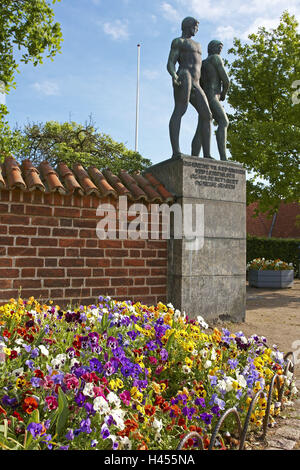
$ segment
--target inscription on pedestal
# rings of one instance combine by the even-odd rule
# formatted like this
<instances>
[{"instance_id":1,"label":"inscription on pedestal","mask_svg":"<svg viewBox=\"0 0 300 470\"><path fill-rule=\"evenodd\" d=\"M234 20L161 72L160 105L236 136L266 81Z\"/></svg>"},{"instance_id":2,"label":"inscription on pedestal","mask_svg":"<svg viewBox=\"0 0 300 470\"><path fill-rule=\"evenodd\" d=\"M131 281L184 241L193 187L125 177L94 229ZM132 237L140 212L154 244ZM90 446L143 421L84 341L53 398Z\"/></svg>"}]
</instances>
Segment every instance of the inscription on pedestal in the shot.
<instances>
[{"instance_id":1,"label":"inscription on pedestal","mask_svg":"<svg viewBox=\"0 0 300 470\"><path fill-rule=\"evenodd\" d=\"M189 177L194 180L196 185L210 187L222 188L227 189L236 189L239 181L235 177L235 175L244 174L244 170L236 168L230 167L224 167L224 165L209 164L205 163L197 162L184 162L184 166L192 167L195 171Z\"/></svg>"}]
</instances>

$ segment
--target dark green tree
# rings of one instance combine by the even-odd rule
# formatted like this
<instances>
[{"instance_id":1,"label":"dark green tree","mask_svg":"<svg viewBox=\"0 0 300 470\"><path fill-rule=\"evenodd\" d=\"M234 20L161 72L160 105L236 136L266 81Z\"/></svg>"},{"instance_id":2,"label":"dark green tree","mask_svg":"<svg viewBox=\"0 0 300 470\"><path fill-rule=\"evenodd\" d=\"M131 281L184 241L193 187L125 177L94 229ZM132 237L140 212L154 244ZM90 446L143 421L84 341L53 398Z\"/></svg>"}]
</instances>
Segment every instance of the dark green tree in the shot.
<instances>
[{"instance_id":1,"label":"dark green tree","mask_svg":"<svg viewBox=\"0 0 300 470\"><path fill-rule=\"evenodd\" d=\"M259 201L259 210L264 212L268 211L275 212L282 200L286 202L299 200L300 111L300 105L295 88L300 78L299 59L300 55L298 25L295 17L284 11L277 28L268 31L263 27L259 28L258 33L249 35L249 41L244 44L238 39L234 39L234 45L228 52L235 57L231 62L226 61L232 82L228 97L228 101L234 111L229 115L230 123L228 138L229 149L233 160L241 162L254 176L249 180L247 190L248 202ZM267 180L267 184L255 182L257 177Z\"/></svg>"},{"instance_id":2,"label":"dark green tree","mask_svg":"<svg viewBox=\"0 0 300 470\"><path fill-rule=\"evenodd\" d=\"M75 162L81 162L84 167L95 165L100 169L109 168L116 173L121 169L128 171L142 170L151 164L150 160L144 158L137 152L127 149L123 143L119 143L115 141L108 135L97 131L91 118L84 124L79 124L75 122L70 122L60 123L55 121L51 121L44 123L35 123L27 124L23 130L18 132L22 135L22 142L15 153L15 157L19 160L28 158L37 165L42 161L46 160L55 167L61 160L71 167Z\"/></svg>"}]
</instances>

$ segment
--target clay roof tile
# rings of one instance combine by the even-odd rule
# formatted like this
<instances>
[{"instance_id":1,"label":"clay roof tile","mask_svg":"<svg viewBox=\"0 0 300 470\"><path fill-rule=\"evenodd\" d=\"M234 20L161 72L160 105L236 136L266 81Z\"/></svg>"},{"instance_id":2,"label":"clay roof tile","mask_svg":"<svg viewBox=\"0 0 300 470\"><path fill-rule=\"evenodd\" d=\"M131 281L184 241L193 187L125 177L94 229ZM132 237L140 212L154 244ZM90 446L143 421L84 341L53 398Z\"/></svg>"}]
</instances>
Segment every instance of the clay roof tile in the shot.
<instances>
[{"instance_id":1,"label":"clay roof tile","mask_svg":"<svg viewBox=\"0 0 300 470\"><path fill-rule=\"evenodd\" d=\"M162 198L160 194L155 190L151 184L147 179L143 177L139 171L137 171L133 176L133 177L137 182L142 189L143 187L144 192L147 194L148 198L151 202L156 201L162 202Z\"/></svg>"},{"instance_id":2,"label":"clay roof tile","mask_svg":"<svg viewBox=\"0 0 300 470\"><path fill-rule=\"evenodd\" d=\"M117 197L117 193L116 192L113 188L108 182L105 178L101 171L94 166L92 166L88 168L88 172L91 178L98 188L103 196L114 195L112 196Z\"/></svg>"},{"instance_id":3,"label":"clay roof tile","mask_svg":"<svg viewBox=\"0 0 300 470\"><path fill-rule=\"evenodd\" d=\"M69 168L64 162L60 162L57 167L58 172L65 186L69 192L69 193L73 194L74 192L78 192L81 196L85 193L76 179L73 173Z\"/></svg>"},{"instance_id":4,"label":"clay roof tile","mask_svg":"<svg viewBox=\"0 0 300 470\"><path fill-rule=\"evenodd\" d=\"M123 196L121 195L126 195L131 198L132 198L132 196L130 192L123 184L117 176L112 173L109 169L106 169L102 172L105 177L111 186L114 188L118 195Z\"/></svg>"},{"instance_id":5,"label":"clay roof tile","mask_svg":"<svg viewBox=\"0 0 300 470\"><path fill-rule=\"evenodd\" d=\"M27 187L29 191L34 191L35 189L39 189L40 191L45 192L45 187L41 180L39 174L40 176L39 171L35 168L30 160L27 159L22 162L22 169L24 177Z\"/></svg>"},{"instance_id":6,"label":"clay roof tile","mask_svg":"<svg viewBox=\"0 0 300 470\"><path fill-rule=\"evenodd\" d=\"M158 181L152 174L148 172L148 173L144 174L147 179L160 195L161 195L165 202L169 202L174 200L174 196L163 186L163 184Z\"/></svg>"},{"instance_id":7,"label":"clay roof tile","mask_svg":"<svg viewBox=\"0 0 300 470\"><path fill-rule=\"evenodd\" d=\"M17 188L22 189L26 189L26 185L23 179L22 175L21 170L16 160L12 157L7 157L4 162L3 166L8 188L11 189Z\"/></svg>"},{"instance_id":8,"label":"clay roof tile","mask_svg":"<svg viewBox=\"0 0 300 470\"><path fill-rule=\"evenodd\" d=\"M61 194L66 194L66 191L58 176L58 175L55 171L47 161L43 161L39 166L43 181L45 182L47 189L48 187L49 192L53 192L57 191Z\"/></svg>"},{"instance_id":9,"label":"clay roof tile","mask_svg":"<svg viewBox=\"0 0 300 470\"><path fill-rule=\"evenodd\" d=\"M129 174L124 170L121 170L119 174L120 179L130 192L132 194L132 198L136 200L140 200L142 199L146 201L148 200L147 195L138 185L135 179Z\"/></svg>"},{"instance_id":10,"label":"clay roof tile","mask_svg":"<svg viewBox=\"0 0 300 470\"><path fill-rule=\"evenodd\" d=\"M78 164L74 164L72 169L76 176L81 186L84 190L84 191L87 195L94 194L100 196L98 188L96 186L90 178L88 174L80 163L76 163Z\"/></svg>"}]
</instances>

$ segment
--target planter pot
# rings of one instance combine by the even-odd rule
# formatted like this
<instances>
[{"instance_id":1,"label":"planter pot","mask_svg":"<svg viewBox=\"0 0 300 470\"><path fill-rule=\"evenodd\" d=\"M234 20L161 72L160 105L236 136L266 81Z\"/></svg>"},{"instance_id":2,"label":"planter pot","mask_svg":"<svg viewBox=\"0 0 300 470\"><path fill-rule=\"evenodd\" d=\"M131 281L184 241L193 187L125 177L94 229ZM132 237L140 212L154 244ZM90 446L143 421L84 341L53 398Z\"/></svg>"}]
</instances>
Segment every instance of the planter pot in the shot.
<instances>
[{"instance_id":1,"label":"planter pot","mask_svg":"<svg viewBox=\"0 0 300 470\"><path fill-rule=\"evenodd\" d=\"M294 279L294 270L283 270L279 271L271 270L248 270L248 276L249 286L253 287L272 288L287 288L292 287Z\"/></svg>"}]
</instances>

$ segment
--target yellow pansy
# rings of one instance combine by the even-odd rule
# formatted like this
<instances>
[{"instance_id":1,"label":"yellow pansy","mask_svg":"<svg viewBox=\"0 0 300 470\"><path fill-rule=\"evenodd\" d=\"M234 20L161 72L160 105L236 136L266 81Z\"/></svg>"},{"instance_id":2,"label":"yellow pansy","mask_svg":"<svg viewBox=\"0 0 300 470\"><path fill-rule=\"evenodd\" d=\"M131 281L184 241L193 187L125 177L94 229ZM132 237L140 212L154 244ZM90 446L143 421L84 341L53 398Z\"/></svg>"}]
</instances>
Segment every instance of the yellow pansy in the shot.
<instances>
[{"instance_id":1,"label":"yellow pansy","mask_svg":"<svg viewBox=\"0 0 300 470\"><path fill-rule=\"evenodd\" d=\"M118 390L118 387L115 380L111 380L109 383L109 385L111 389L111 390L116 391Z\"/></svg>"},{"instance_id":2,"label":"yellow pansy","mask_svg":"<svg viewBox=\"0 0 300 470\"><path fill-rule=\"evenodd\" d=\"M116 386L120 389L124 387L124 384L122 380L118 378L116 380Z\"/></svg>"},{"instance_id":3,"label":"yellow pansy","mask_svg":"<svg viewBox=\"0 0 300 470\"><path fill-rule=\"evenodd\" d=\"M233 389L236 391L239 389L239 385L237 381L233 381L232 384Z\"/></svg>"},{"instance_id":4,"label":"yellow pansy","mask_svg":"<svg viewBox=\"0 0 300 470\"><path fill-rule=\"evenodd\" d=\"M188 357L186 357L185 360L186 365L191 368L193 364L193 361Z\"/></svg>"}]
</instances>

